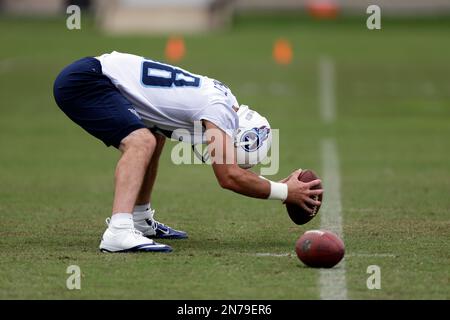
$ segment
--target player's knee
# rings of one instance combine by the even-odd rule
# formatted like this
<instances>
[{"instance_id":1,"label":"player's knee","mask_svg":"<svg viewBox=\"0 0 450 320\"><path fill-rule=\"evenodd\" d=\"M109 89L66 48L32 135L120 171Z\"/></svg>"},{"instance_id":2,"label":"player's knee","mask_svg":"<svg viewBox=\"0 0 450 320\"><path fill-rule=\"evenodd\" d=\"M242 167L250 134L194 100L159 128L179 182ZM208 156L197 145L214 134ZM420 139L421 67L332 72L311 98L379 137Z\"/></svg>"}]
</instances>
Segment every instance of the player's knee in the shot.
<instances>
[{"instance_id":1,"label":"player's knee","mask_svg":"<svg viewBox=\"0 0 450 320\"><path fill-rule=\"evenodd\" d=\"M149 133L143 134L134 142L134 148L144 155L150 158L156 146L156 140L152 133L148 132Z\"/></svg>"},{"instance_id":2,"label":"player's knee","mask_svg":"<svg viewBox=\"0 0 450 320\"><path fill-rule=\"evenodd\" d=\"M150 157L154 150L156 145L156 139L154 135L150 131L146 129L140 129L133 132L123 139L121 143L121 150L124 152L128 150L132 150L135 152L141 153L145 156Z\"/></svg>"}]
</instances>

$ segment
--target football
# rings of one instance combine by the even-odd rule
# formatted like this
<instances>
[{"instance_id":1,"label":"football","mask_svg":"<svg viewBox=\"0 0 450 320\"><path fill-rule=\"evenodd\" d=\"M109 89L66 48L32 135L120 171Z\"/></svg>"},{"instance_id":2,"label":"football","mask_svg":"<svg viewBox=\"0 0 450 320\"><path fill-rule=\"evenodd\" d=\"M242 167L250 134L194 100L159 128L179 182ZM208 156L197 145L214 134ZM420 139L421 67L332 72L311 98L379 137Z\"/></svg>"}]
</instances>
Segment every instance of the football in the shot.
<instances>
[{"instance_id":1,"label":"football","mask_svg":"<svg viewBox=\"0 0 450 320\"><path fill-rule=\"evenodd\" d=\"M304 233L296 242L296 252L299 259L307 266L315 268L331 268L340 262L344 256L345 248L343 241L338 236L331 232L326 230L311 230Z\"/></svg>"},{"instance_id":2,"label":"football","mask_svg":"<svg viewBox=\"0 0 450 320\"><path fill-rule=\"evenodd\" d=\"M318 212L321 206L312 206L308 204L306 205L314 210L312 214L308 212L301 207L295 204L290 203L286 203L286 208L289 216L294 223L298 225L302 225L310 221ZM301 181L306 183L320 178L311 170L306 169L301 172L298 178ZM322 194L317 196L318 195L311 197L315 200L322 201ZM322 185L320 184L311 189L322 189Z\"/></svg>"}]
</instances>

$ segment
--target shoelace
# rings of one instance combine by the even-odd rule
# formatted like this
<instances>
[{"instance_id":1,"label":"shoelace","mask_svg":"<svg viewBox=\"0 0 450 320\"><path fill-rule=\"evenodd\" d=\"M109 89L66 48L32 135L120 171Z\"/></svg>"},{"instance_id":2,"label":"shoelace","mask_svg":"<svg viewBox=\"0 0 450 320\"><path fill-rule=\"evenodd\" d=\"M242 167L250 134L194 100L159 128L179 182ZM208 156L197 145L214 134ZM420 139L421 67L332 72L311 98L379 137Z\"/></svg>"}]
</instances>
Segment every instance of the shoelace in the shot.
<instances>
[{"instance_id":1,"label":"shoelace","mask_svg":"<svg viewBox=\"0 0 450 320\"><path fill-rule=\"evenodd\" d=\"M155 231L158 229L158 226L162 226L167 228L164 224L152 219L148 219L146 220L150 227Z\"/></svg>"},{"instance_id":2,"label":"shoelace","mask_svg":"<svg viewBox=\"0 0 450 320\"><path fill-rule=\"evenodd\" d=\"M133 227L134 228L128 229L127 230L127 231L131 232L135 238L143 237L143 233L142 232L138 230ZM111 223L111 218L109 217L105 219L105 222L108 227L109 227L110 221Z\"/></svg>"},{"instance_id":3,"label":"shoelace","mask_svg":"<svg viewBox=\"0 0 450 320\"><path fill-rule=\"evenodd\" d=\"M153 219L155 211L155 209L152 209L150 212L150 218L148 219L146 219L146 221L153 230L156 231L159 225L160 226L161 226L167 229L168 229L168 227L162 223L157 221L154 219Z\"/></svg>"}]
</instances>

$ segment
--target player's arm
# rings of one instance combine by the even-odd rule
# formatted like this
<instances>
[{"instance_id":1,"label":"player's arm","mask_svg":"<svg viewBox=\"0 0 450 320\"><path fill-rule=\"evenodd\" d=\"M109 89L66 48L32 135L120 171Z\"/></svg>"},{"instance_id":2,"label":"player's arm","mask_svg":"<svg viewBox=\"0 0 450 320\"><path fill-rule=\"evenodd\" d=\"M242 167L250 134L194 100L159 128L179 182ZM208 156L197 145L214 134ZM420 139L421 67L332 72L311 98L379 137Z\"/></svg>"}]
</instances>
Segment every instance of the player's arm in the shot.
<instances>
[{"instance_id":1,"label":"player's arm","mask_svg":"<svg viewBox=\"0 0 450 320\"><path fill-rule=\"evenodd\" d=\"M208 145L208 149L211 159L213 169L216 177L221 187L249 197L265 199L277 199L299 205L311 213L311 209L306 206L306 202L312 205L320 205L320 202L310 198L310 196L322 193L322 190L311 190L312 187L320 184L320 180L315 180L308 183L304 183L298 180L299 171L295 172L282 183L273 182L269 180L262 178L251 171L240 168L237 164L234 146L231 138L224 132L211 122L204 120Z\"/></svg>"}]
</instances>

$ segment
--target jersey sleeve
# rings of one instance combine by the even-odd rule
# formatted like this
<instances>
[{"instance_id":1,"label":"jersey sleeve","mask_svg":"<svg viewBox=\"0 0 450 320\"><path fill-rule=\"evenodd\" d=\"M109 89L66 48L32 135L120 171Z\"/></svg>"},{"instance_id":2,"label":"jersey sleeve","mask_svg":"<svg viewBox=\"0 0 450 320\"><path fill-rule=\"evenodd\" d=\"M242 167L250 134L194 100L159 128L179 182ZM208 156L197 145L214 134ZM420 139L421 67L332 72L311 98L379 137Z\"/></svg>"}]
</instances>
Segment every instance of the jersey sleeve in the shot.
<instances>
[{"instance_id":1,"label":"jersey sleeve","mask_svg":"<svg viewBox=\"0 0 450 320\"><path fill-rule=\"evenodd\" d=\"M238 117L236 112L232 108L232 107L225 104L216 102L217 103L210 104L199 112L197 116L197 120L207 120L213 123L222 130L228 135L233 138L238 127Z\"/></svg>"}]
</instances>

